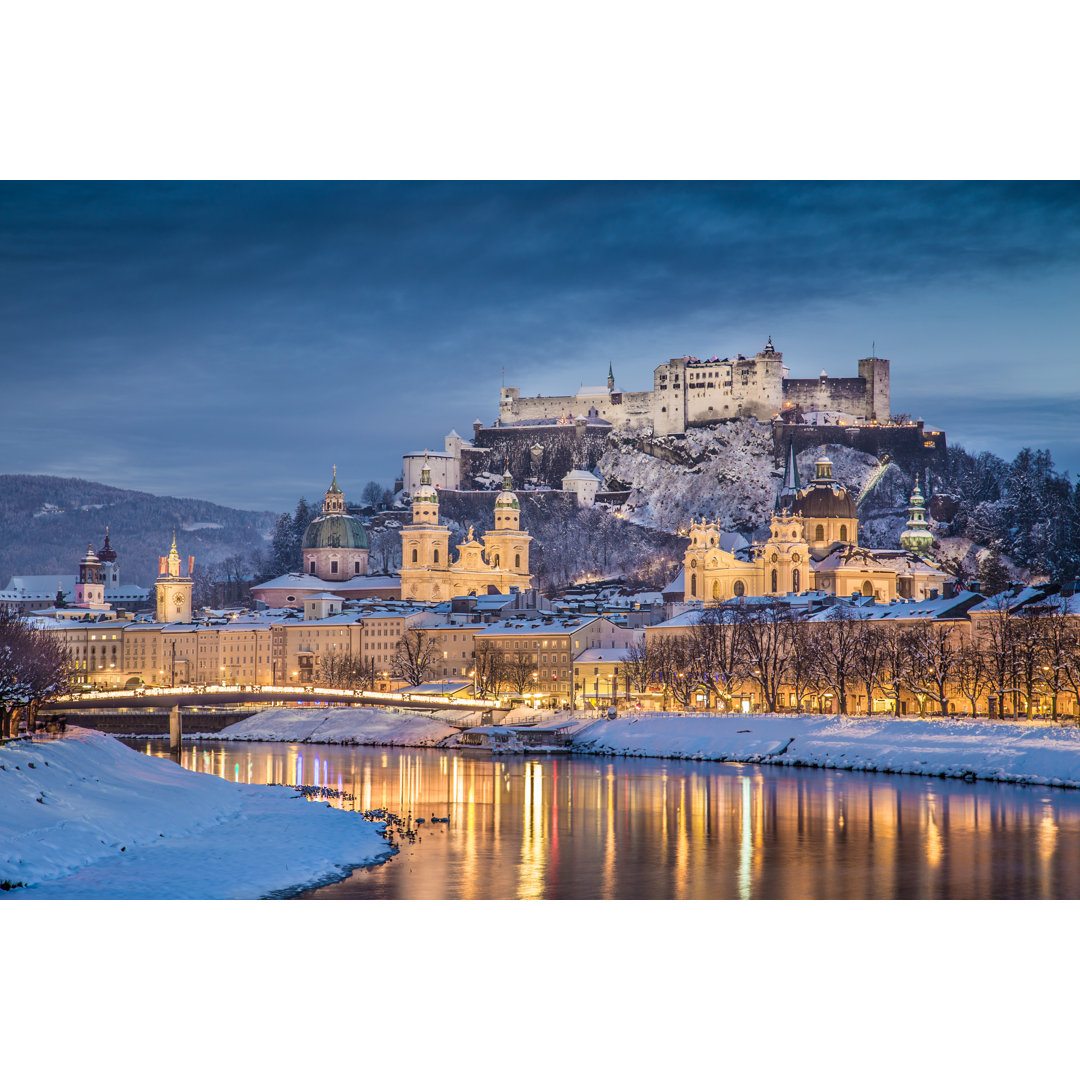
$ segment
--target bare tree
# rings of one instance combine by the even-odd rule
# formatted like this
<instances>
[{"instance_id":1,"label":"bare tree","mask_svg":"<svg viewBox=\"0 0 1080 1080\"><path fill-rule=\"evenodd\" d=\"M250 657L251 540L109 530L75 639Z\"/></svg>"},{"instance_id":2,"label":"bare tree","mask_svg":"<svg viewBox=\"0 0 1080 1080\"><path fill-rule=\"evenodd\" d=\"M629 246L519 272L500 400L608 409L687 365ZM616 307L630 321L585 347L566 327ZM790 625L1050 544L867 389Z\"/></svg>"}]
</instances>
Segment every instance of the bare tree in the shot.
<instances>
[{"instance_id":1,"label":"bare tree","mask_svg":"<svg viewBox=\"0 0 1080 1080\"><path fill-rule=\"evenodd\" d=\"M822 684L836 695L838 712L845 715L848 710L848 691L852 683L856 681L855 658L857 643L864 628L862 621L843 604L837 604L829 611L824 620L816 625L816 647L814 665L816 673Z\"/></svg>"},{"instance_id":2,"label":"bare tree","mask_svg":"<svg viewBox=\"0 0 1080 1080\"><path fill-rule=\"evenodd\" d=\"M713 696L729 702L740 682L743 672L743 655L740 646L743 617L737 608L722 606L705 609L691 627L687 643L688 654L681 665L685 677L693 677L699 685Z\"/></svg>"},{"instance_id":3,"label":"bare tree","mask_svg":"<svg viewBox=\"0 0 1080 1080\"><path fill-rule=\"evenodd\" d=\"M418 685L424 683L433 671L440 652L436 640L421 629L411 629L406 631L398 642L395 653L391 660L390 669L395 678L403 679L411 685Z\"/></svg>"},{"instance_id":4,"label":"bare tree","mask_svg":"<svg viewBox=\"0 0 1080 1080\"><path fill-rule=\"evenodd\" d=\"M644 694L650 686L659 684L662 680L661 651L659 640L646 637L643 641L633 644L627 648L623 665L624 674L628 677L631 688L639 694Z\"/></svg>"},{"instance_id":5,"label":"bare tree","mask_svg":"<svg viewBox=\"0 0 1080 1080\"><path fill-rule=\"evenodd\" d=\"M948 686L953 680L959 660L961 646L955 630L947 625L933 622L924 622L913 627L909 634L909 643L913 656L913 662L909 670L909 685L921 702L927 697L937 702L939 714L943 716L947 714L947 702Z\"/></svg>"},{"instance_id":6,"label":"bare tree","mask_svg":"<svg viewBox=\"0 0 1080 1080\"><path fill-rule=\"evenodd\" d=\"M977 644L969 642L959 651L954 676L955 685L970 704L972 717L978 716L978 700L991 684L991 677L987 657Z\"/></svg>"},{"instance_id":7,"label":"bare tree","mask_svg":"<svg viewBox=\"0 0 1080 1080\"><path fill-rule=\"evenodd\" d=\"M981 630L981 640L977 643L986 657L989 666L991 687L996 691L999 717L1005 715L1005 704L1007 696L1016 692L1016 639L1015 630L1009 608L1010 598L1005 595L997 595L988 602L988 614L981 618L978 624Z\"/></svg>"},{"instance_id":8,"label":"bare tree","mask_svg":"<svg viewBox=\"0 0 1080 1080\"><path fill-rule=\"evenodd\" d=\"M1069 614L1069 601L1059 595L1048 603L1040 620L1039 651L1040 683L1051 697L1051 719L1056 722L1058 715L1058 696L1070 687L1069 670L1072 657L1072 645L1075 638L1075 629Z\"/></svg>"},{"instance_id":9,"label":"bare tree","mask_svg":"<svg viewBox=\"0 0 1080 1080\"><path fill-rule=\"evenodd\" d=\"M366 690L373 689L376 679L374 657L366 661L350 654L344 655L331 655L321 657L319 677L320 684L329 687L354 690Z\"/></svg>"},{"instance_id":10,"label":"bare tree","mask_svg":"<svg viewBox=\"0 0 1080 1080\"><path fill-rule=\"evenodd\" d=\"M781 686L787 674L790 648L792 617L789 605L778 600L769 600L760 604L748 605L743 609L737 645L743 672L759 687L767 712L777 712Z\"/></svg>"},{"instance_id":11,"label":"bare tree","mask_svg":"<svg viewBox=\"0 0 1080 1080\"><path fill-rule=\"evenodd\" d=\"M881 680L885 665L887 648L885 632L880 624L869 622L864 622L856 639L853 657L853 675L865 689L867 715L872 714L874 690L881 687Z\"/></svg>"},{"instance_id":12,"label":"bare tree","mask_svg":"<svg viewBox=\"0 0 1080 1080\"><path fill-rule=\"evenodd\" d=\"M804 707L804 699L816 686L816 680L814 660L816 649L810 625L804 622L792 622L788 628L788 647L786 676L796 699L796 709L801 712Z\"/></svg>"},{"instance_id":13,"label":"bare tree","mask_svg":"<svg viewBox=\"0 0 1080 1080\"><path fill-rule=\"evenodd\" d=\"M907 628L894 624L883 628L882 649L882 667L879 676L879 684L893 701L894 715L899 716L902 692L908 684L909 676L912 666L912 652L910 646L910 634Z\"/></svg>"},{"instance_id":14,"label":"bare tree","mask_svg":"<svg viewBox=\"0 0 1080 1080\"><path fill-rule=\"evenodd\" d=\"M693 699L694 692L703 686L702 667L703 660L690 635L677 634L666 636L660 640L660 664L665 692L670 692L675 702L683 708L689 707Z\"/></svg>"},{"instance_id":15,"label":"bare tree","mask_svg":"<svg viewBox=\"0 0 1080 1080\"><path fill-rule=\"evenodd\" d=\"M489 642L481 642L474 650L474 675L476 690L479 697L484 698L496 697L502 684L506 681L506 666L504 653Z\"/></svg>"},{"instance_id":16,"label":"bare tree","mask_svg":"<svg viewBox=\"0 0 1080 1080\"><path fill-rule=\"evenodd\" d=\"M518 696L523 696L536 685L537 666L535 657L532 653L519 651L503 657L503 679Z\"/></svg>"},{"instance_id":17,"label":"bare tree","mask_svg":"<svg viewBox=\"0 0 1080 1080\"><path fill-rule=\"evenodd\" d=\"M71 668L67 651L56 636L46 631L33 629L22 617L0 611L0 737L10 737L17 733L15 723L16 709L26 709L28 730L34 729L38 708L46 701L66 691L70 686Z\"/></svg>"}]
</instances>

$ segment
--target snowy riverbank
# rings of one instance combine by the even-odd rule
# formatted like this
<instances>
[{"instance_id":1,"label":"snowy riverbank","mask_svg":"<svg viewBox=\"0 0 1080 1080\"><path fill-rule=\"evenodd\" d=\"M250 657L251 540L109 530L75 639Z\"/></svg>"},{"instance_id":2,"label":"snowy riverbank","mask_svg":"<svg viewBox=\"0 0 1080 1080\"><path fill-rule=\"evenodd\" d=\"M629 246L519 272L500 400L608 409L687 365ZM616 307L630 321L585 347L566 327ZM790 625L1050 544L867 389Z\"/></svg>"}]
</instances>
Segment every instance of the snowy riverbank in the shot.
<instances>
[{"instance_id":1,"label":"snowy riverbank","mask_svg":"<svg viewBox=\"0 0 1080 1080\"><path fill-rule=\"evenodd\" d=\"M1009 722L975 722L954 720L794 716L671 714L595 721L574 733L574 751L589 753L810 766L1080 787L1080 729Z\"/></svg>"},{"instance_id":2,"label":"snowy riverbank","mask_svg":"<svg viewBox=\"0 0 1080 1080\"><path fill-rule=\"evenodd\" d=\"M699 714L623 715L613 720L584 720L580 714L543 712L538 718L563 720L570 726L573 752L808 766L1048 784L1080 787L1080 729L1041 723L819 716L813 715ZM206 739L427 747L444 745L456 730L438 719L376 709L347 708L320 710L279 709L258 713ZM509 718L517 722L537 714L521 710Z\"/></svg>"},{"instance_id":3,"label":"snowy riverbank","mask_svg":"<svg viewBox=\"0 0 1080 1080\"><path fill-rule=\"evenodd\" d=\"M430 747L455 734L457 729L430 715L411 714L377 708L349 708L297 709L282 708L261 711L224 729L219 733L191 737L229 741L296 742L354 745L385 745Z\"/></svg>"},{"instance_id":4,"label":"snowy riverbank","mask_svg":"<svg viewBox=\"0 0 1080 1080\"><path fill-rule=\"evenodd\" d=\"M21 740L0 746L0 881L27 885L1 894L4 899L202 899L253 898L340 878L347 868L381 860L391 852L375 825L357 814L308 801L289 788L239 784L186 770L168 760L143 755L100 733L78 730L59 740Z\"/></svg>"}]
</instances>

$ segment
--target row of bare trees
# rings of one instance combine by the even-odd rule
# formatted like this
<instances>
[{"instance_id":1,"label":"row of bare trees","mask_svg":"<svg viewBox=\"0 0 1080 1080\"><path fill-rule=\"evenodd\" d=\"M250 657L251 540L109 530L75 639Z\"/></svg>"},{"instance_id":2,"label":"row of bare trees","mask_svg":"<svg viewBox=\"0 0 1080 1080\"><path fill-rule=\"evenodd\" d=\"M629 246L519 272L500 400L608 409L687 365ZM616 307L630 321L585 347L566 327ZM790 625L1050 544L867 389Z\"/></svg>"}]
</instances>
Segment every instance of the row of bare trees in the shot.
<instances>
[{"instance_id":1,"label":"row of bare trees","mask_svg":"<svg viewBox=\"0 0 1080 1080\"><path fill-rule=\"evenodd\" d=\"M56 636L46 631L35 629L23 617L0 611L0 739L17 735L17 713L20 709L26 717L28 731L34 731L39 706L70 688L71 666L66 649Z\"/></svg>"},{"instance_id":2,"label":"row of bare trees","mask_svg":"<svg viewBox=\"0 0 1080 1080\"><path fill-rule=\"evenodd\" d=\"M892 712L900 714L903 700L914 700L920 713L947 714L950 699L963 698L974 717L992 696L998 715L1034 715L1041 697L1047 697L1053 718L1057 719L1060 695L1073 695L1080 709L1080 619L1068 615L1061 601L1011 613L1004 599L977 621L977 634L964 633L957 624L930 621L897 625L868 617L857 609L837 604L822 621L811 623L795 619L787 605L777 602L706 609L685 634L654 635L629 650L623 673L629 688L639 693L660 687L679 706L688 707L697 694L708 693L710 701L726 704L749 689L756 690L768 712L792 702L801 711L808 699L831 700L839 713L868 709L875 698L892 701Z\"/></svg>"}]
</instances>

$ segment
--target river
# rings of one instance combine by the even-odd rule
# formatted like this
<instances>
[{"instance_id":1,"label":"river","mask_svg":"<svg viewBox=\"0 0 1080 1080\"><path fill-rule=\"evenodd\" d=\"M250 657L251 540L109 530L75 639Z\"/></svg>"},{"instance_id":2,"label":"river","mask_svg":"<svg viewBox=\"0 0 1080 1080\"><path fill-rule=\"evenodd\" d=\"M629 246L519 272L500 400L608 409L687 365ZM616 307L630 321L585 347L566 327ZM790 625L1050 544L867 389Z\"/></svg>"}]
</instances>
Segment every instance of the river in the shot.
<instances>
[{"instance_id":1,"label":"river","mask_svg":"<svg viewBox=\"0 0 1080 1080\"><path fill-rule=\"evenodd\" d=\"M425 819L414 842L400 841L400 853L382 866L357 869L345 880L301 894L304 899L879 899L1080 898L1080 790L783 767L578 756L486 756L440 750L205 742L184 745L183 766L243 782L305 785L332 790L331 804L350 810L385 808L405 819ZM161 741L127 740L146 753L168 756Z\"/></svg>"}]
</instances>

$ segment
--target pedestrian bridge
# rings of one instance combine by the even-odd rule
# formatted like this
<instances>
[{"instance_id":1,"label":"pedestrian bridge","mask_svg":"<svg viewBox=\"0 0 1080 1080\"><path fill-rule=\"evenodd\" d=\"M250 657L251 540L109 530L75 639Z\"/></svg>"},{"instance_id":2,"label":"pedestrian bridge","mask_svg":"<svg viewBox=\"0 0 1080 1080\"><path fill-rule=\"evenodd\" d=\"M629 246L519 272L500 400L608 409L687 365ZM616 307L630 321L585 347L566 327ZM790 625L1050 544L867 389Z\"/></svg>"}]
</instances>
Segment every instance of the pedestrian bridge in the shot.
<instances>
[{"instance_id":1,"label":"pedestrian bridge","mask_svg":"<svg viewBox=\"0 0 1080 1080\"><path fill-rule=\"evenodd\" d=\"M313 687L262 687L254 686L212 687L141 688L136 690L107 690L68 695L55 699L42 707L41 711L68 712L98 709L169 709L175 706L282 705L326 706L344 704L405 708L411 711L459 710L466 711L506 709L497 701L424 694L382 693Z\"/></svg>"}]
</instances>

